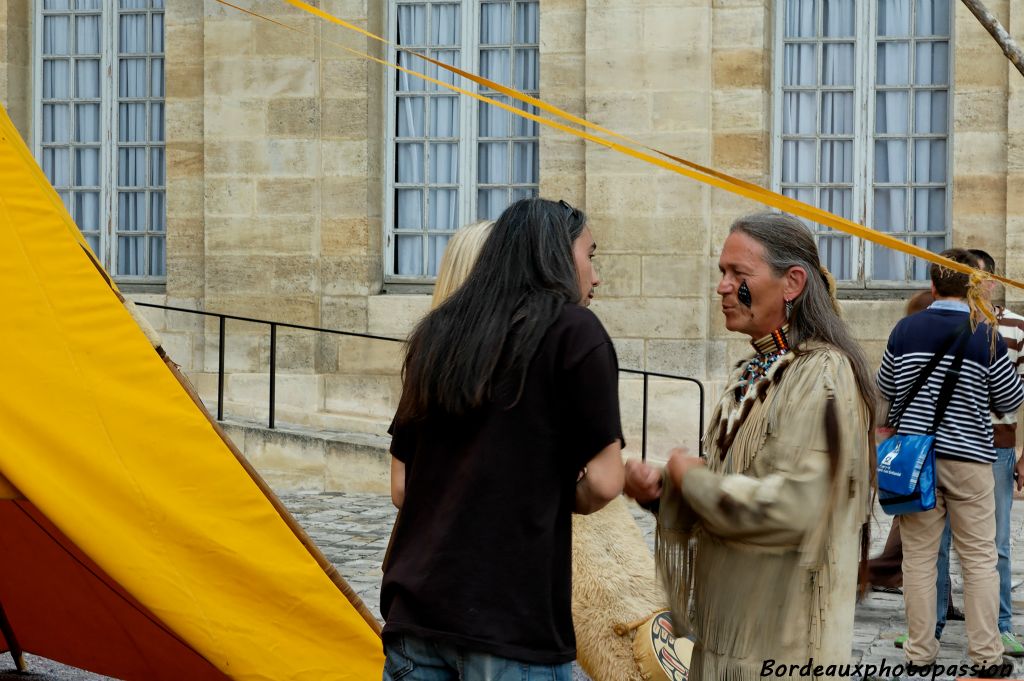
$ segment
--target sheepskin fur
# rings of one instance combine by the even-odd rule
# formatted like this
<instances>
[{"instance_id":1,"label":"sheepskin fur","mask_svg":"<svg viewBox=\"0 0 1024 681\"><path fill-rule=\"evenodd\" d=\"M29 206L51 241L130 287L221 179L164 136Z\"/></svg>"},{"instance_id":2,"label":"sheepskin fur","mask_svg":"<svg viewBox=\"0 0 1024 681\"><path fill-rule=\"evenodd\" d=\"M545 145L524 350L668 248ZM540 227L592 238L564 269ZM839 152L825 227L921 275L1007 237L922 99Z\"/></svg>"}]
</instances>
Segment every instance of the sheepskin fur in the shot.
<instances>
[{"instance_id":1,"label":"sheepskin fur","mask_svg":"<svg viewBox=\"0 0 1024 681\"><path fill-rule=\"evenodd\" d=\"M594 681L645 681L634 659L633 646L634 630L623 636L617 635L613 628L616 624L631 623L648 618L657 611L667 608L667 600L656 579L654 560L641 532L630 512L625 499L620 496L602 510L586 516L573 515L573 581L572 606L579 664Z\"/></svg>"}]
</instances>

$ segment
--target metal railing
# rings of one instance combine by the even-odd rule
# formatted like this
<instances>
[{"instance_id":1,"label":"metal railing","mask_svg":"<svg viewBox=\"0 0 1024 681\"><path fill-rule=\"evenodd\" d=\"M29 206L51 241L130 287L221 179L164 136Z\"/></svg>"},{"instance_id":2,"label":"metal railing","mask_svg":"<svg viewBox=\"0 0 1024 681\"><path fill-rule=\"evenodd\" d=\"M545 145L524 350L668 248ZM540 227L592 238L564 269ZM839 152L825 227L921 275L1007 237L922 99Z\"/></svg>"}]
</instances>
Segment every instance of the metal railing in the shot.
<instances>
[{"instance_id":1,"label":"metal railing","mask_svg":"<svg viewBox=\"0 0 1024 681\"><path fill-rule=\"evenodd\" d=\"M224 421L224 405L226 320L232 320L269 326L270 338L269 356L268 429L275 429L277 329L283 328L398 343L404 343L405 339L319 327L281 322L151 303L135 302L136 306L217 318L218 322L217 421ZM692 377L636 369L620 368L620 373L642 376L642 441L641 446L642 458L646 461L647 449L649 381L651 377L676 380L696 384L699 395L698 437L704 433L704 409L705 389L702 382Z\"/></svg>"}]
</instances>

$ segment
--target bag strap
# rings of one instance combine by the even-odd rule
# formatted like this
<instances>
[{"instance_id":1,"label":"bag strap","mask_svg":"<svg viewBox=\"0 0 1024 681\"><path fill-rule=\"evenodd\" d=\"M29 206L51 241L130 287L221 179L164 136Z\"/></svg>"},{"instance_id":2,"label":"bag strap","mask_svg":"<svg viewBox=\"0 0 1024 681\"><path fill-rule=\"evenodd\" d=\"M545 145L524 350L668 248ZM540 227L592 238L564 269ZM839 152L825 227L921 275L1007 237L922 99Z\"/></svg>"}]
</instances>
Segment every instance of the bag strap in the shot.
<instances>
[{"instance_id":1,"label":"bag strap","mask_svg":"<svg viewBox=\"0 0 1024 681\"><path fill-rule=\"evenodd\" d=\"M890 425L897 428L905 411L913 401L917 394L927 381L929 377L960 336L969 330L970 322L968 318L960 325L945 339L919 374L916 380L897 410L895 401L891 406L886 420Z\"/></svg>"},{"instance_id":2,"label":"bag strap","mask_svg":"<svg viewBox=\"0 0 1024 681\"><path fill-rule=\"evenodd\" d=\"M941 423L958 381L966 350L973 334L966 333L966 328L958 337L965 337L959 347L952 363L947 371L942 384L936 406L930 433L937 433L938 428Z\"/></svg>"}]
</instances>

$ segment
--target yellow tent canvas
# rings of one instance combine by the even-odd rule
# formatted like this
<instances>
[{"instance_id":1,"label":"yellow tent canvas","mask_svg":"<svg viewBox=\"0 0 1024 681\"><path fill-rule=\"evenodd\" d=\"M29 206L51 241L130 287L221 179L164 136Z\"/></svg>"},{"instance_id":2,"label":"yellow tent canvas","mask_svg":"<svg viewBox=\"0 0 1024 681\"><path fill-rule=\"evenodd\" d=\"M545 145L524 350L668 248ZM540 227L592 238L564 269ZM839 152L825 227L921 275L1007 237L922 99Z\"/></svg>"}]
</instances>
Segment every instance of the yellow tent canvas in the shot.
<instances>
[{"instance_id":1,"label":"yellow tent canvas","mask_svg":"<svg viewBox=\"0 0 1024 681\"><path fill-rule=\"evenodd\" d=\"M104 674L126 679L379 680L383 663L378 624L208 416L175 369L149 341L96 261L5 112L0 106L0 382L0 649L19 649Z\"/></svg>"}]
</instances>

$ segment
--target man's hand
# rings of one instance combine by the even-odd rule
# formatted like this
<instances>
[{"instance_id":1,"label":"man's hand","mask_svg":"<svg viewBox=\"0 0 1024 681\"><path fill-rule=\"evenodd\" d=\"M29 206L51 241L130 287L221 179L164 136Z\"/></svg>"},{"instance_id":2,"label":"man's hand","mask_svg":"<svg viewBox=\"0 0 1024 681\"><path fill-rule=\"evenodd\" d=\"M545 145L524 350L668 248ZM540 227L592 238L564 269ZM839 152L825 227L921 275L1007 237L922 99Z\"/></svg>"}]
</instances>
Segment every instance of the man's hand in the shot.
<instances>
[{"instance_id":1,"label":"man's hand","mask_svg":"<svg viewBox=\"0 0 1024 681\"><path fill-rule=\"evenodd\" d=\"M625 478L624 493L641 504L646 504L660 497L662 489L662 475L660 470L637 459L630 459L625 462Z\"/></svg>"},{"instance_id":2,"label":"man's hand","mask_svg":"<svg viewBox=\"0 0 1024 681\"><path fill-rule=\"evenodd\" d=\"M694 468L705 466L703 459L690 455L688 449L684 447L679 447L670 451L670 457L666 467L668 474L678 487L682 487L683 481L688 472Z\"/></svg>"}]
</instances>

